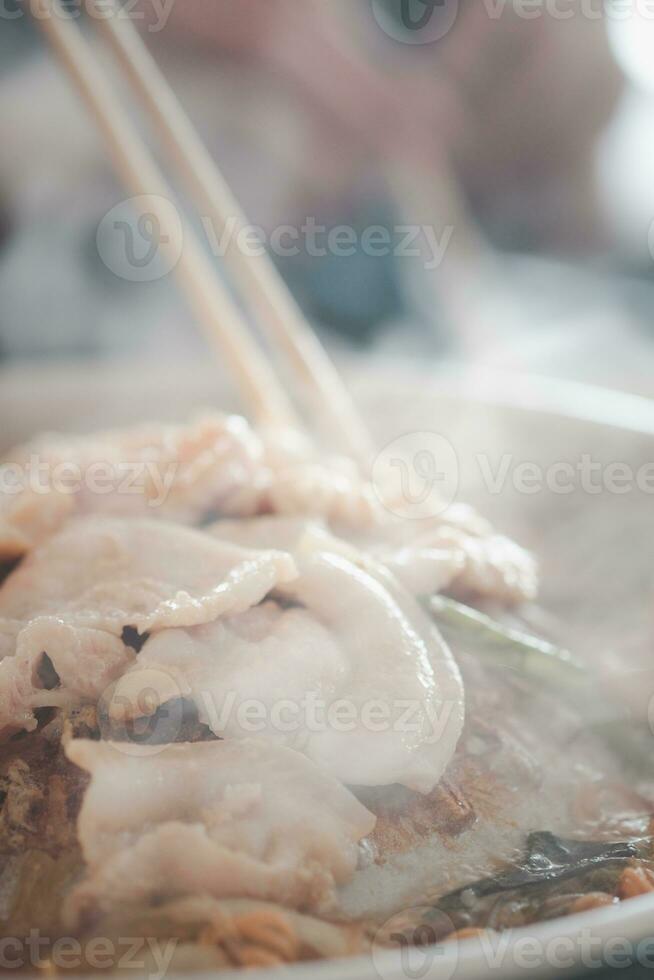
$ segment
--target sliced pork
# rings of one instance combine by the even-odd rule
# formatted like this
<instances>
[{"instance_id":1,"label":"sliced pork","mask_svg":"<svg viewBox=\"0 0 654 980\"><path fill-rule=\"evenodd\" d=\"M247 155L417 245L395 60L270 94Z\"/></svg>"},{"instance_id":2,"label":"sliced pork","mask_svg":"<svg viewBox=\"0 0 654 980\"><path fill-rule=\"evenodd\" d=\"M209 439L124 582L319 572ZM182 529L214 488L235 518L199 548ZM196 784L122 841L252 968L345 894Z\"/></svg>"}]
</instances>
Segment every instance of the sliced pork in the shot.
<instances>
[{"instance_id":1,"label":"sliced pork","mask_svg":"<svg viewBox=\"0 0 654 980\"><path fill-rule=\"evenodd\" d=\"M22 729L31 730L36 727L35 709L42 707L72 708L83 702L97 702L108 686L126 670L134 659L134 653L117 637L100 630L73 627L53 618L46 617L34 620L17 634L15 654L0 661L0 738Z\"/></svg>"},{"instance_id":2,"label":"sliced pork","mask_svg":"<svg viewBox=\"0 0 654 980\"><path fill-rule=\"evenodd\" d=\"M31 553L0 587L0 737L36 726L35 709L48 706L71 707L87 701L95 704L135 659L127 635L134 630L140 644L144 635L161 628L209 622L222 614L246 610L261 600L274 587L297 574L291 557L278 552L245 551L202 532L163 522L94 517L74 519L54 537ZM50 672L49 683L41 674L44 663Z\"/></svg>"},{"instance_id":3,"label":"sliced pork","mask_svg":"<svg viewBox=\"0 0 654 980\"><path fill-rule=\"evenodd\" d=\"M351 666L350 677L339 693L345 704L344 712L356 718L355 726L348 729L348 722L330 725L309 742L312 759L348 784L372 786L398 783L424 793L432 791L453 755L462 729L464 713L464 691L458 668L436 629L414 600L382 569L369 562L364 570L341 556L323 553L301 562L301 575L282 592L300 602L333 631L348 654Z\"/></svg>"},{"instance_id":4,"label":"sliced pork","mask_svg":"<svg viewBox=\"0 0 654 980\"><path fill-rule=\"evenodd\" d=\"M186 425L149 425L86 436L45 435L10 452L0 468L0 559L22 555L51 534L72 514L96 513L135 517L162 517L192 524L213 513L257 513L262 485L269 482L262 443L243 418L213 413Z\"/></svg>"},{"instance_id":5,"label":"sliced pork","mask_svg":"<svg viewBox=\"0 0 654 980\"><path fill-rule=\"evenodd\" d=\"M175 744L157 750L81 740L68 743L67 756L92 775L80 814L78 832L89 874L72 894L67 912L74 921L123 902L145 902L189 894L270 899L295 908L328 908L335 887L347 881L356 868L359 841L373 830L375 819L345 788L298 753L257 740Z\"/></svg>"},{"instance_id":6,"label":"sliced pork","mask_svg":"<svg viewBox=\"0 0 654 980\"><path fill-rule=\"evenodd\" d=\"M375 527L383 517L383 509L372 485L359 476L351 461L336 459L329 464L311 461L291 462L272 471L271 484L266 495L267 509L277 514L293 516L299 515L325 519L328 523L347 528L366 528Z\"/></svg>"},{"instance_id":7,"label":"sliced pork","mask_svg":"<svg viewBox=\"0 0 654 980\"><path fill-rule=\"evenodd\" d=\"M321 519L295 516L270 515L236 520L221 520L209 526L207 530L219 538L245 548L258 548L273 549L287 552L300 559L316 552L328 552L341 555L355 562L360 559L361 553L357 547L343 538L332 533Z\"/></svg>"},{"instance_id":8,"label":"sliced pork","mask_svg":"<svg viewBox=\"0 0 654 980\"><path fill-rule=\"evenodd\" d=\"M0 618L26 622L41 616L55 616L75 626L104 630L119 635L127 625L142 633L167 627L188 626L209 622L221 615L242 611L259 602L274 586L290 581L297 572L290 556L270 551L246 551L203 532L160 521L91 517L71 520L62 531L28 556L0 587Z\"/></svg>"},{"instance_id":9,"label":"sliced pork","mask_svg":"<svg viewBox=\"0 0 654 980\"><path fill-rule=\"evenodd\" d=\"M194 699L202 720L218 735L225 737L265 736L295 746L344 783L364 785L402 784L427 793L437 784L456 747L463 720L463 688L457 668L437 632L413 600L379 569L376 576L338 555L316 552L299 561L300 577L276 591L300 606L285 609L274 601L207 626L161 632L145 643L137 662L118 683L110 709L115 718L135 717L142 709L144 689L157 692L151 707L179 697Z\"/></svg>"},{"instance_id":10,"label":"sliced pork","mask_svg":"<svg viewBox=\"0 0 654 980\"><path fill-rule=\"evenodd\" d=\"M111 714L116 722L132 720L142 714L148 691L151 714L162 704L177 698L187 698L195 702L200 720L216 734L226 738L253 735L273 739L300 750L306 749L309 738L305 705L309 696L323 704L329 703L347 682L350 671L349 657L336 636L307 610L300 608L285 609L276 602L268 601L243 613L190 629L165 630L148 639L131 670L120 679L112 693Z\"/></svg>"},{"instance_id":11,"label":"sliced pork","mask_svg":"<svg viewBox=\"0 0 654 980\"><path fill-rule=\"evenodd\" d=\"M9 480L10 469L6 466L0 466L0 481L2 485L0 492L0 562L17 558L28 552L60 528L74 510L74 504L70 497L60 493L52 492L40 494L28 488L23 488Z\"/></svg>"},{"instance_id":12,"label":"sliced pork","mask_svg":"<svg viewBox=\"0 0 654 980\"><path fill-rule=\"evenodd\" d=\"M241 417L212 414L186 425L170 426L153 425L83 437L45 436L13 451L0 469L0 560L21 556L43 541L74 514L108 514L134 518L165 518L192 524L212 515L245 518L271 514L323 522L389 566L415 594L430 594L447 589L461 595L487 597L511 603L533 598L537 584L533 558L497 533L471 509L456 503L435 518L417 519L414 506L404 519L402 502L393 501L385 508L378 488L365 478L351 460L342 457L320 458L297 432L273 429L255 433ZM263 546L253 538L251 544Z\"/></svg>"},{"instance_id":13,"label":"sliced pork","mask_svg":"<svg viewBox=\"0 0 654 980\"><path fill-rule=\"evenodd\" d=\"M412 594L419 597L432 595L447 591L462 598L491 598L503 603L511 604L535 598L538 587L537 565L531 554L510 540L495 533L492 527L468 508L452 507L440 518L430 520L390 519L363 533L352 533L341 526L336 537L321 520L295 517L269 516L219 521L210 528L215 535L245 547L275 547L300 557L320 550L340 554L356 563L365 563L367 554L388 568Z\"/></svg>"},{"instance_id":14,"label":"sliced pork","mask_svg":"<svg viewBox=\"0 0 654 980\"><path fill-rule=\"evenodd\" d=\"M445 591L462 598L490 598L502 603L511 604L534 599L538 589L538 574L535 560L527 551L508 539L493 532L482 535L473 534L461 528L442 523L418 534L408 521L405 535L401 536L395 527L390 541L370 545L370 552L391 570L415 596L426 596Z\"/></svg>"}]
</instances>

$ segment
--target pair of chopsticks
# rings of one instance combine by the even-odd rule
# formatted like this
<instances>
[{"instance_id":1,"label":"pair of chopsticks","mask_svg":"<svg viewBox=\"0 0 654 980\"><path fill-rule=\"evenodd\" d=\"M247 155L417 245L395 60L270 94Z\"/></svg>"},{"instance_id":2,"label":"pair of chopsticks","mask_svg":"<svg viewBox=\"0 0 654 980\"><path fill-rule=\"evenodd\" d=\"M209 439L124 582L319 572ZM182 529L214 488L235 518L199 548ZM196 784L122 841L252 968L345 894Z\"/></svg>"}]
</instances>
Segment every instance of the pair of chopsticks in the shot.
<instances>
[{"instance_id":1,"label":"pair of chopsticks","mask_svg":"<svg viewBox=\"0 0 654 980\"><path fill-rule=\"evenodd\" d=\"M217 167L131 21L115 0L85 0L88 15L123 69L133 91L200 214L222 229L230 219L235 228L224 258L244 303L272 348L283 355L297 383L299 397L309 402L316 423L329 430L332 444L365 465L370 461L371 443L367 430L337 371L267 255L253 256L238 248L238 231L249 224ZM288 425L303 429L299 414L267 357L253 337L249 323L219 277L197 234L186 220L171 228L169 205L175 196L146 144L116 96L112 84L96 59L92 46L58 0L34 0L34 17L103 132L117 171L130 194L143 200L143 211L155 217L164 233L159 244L177 258L176 275L189 303L212 344L219 348L227 370L233 375L257 424Z\"/></svg>"}]
</instances>

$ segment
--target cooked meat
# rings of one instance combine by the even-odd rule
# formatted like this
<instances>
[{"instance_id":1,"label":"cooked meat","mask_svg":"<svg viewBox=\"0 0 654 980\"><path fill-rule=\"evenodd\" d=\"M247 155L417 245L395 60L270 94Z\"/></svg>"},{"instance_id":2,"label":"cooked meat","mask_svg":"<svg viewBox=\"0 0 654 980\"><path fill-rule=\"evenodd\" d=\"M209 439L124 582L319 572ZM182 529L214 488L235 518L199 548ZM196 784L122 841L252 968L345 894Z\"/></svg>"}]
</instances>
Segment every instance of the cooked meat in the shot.
<instances>
[{"instance_id":1,"label":"cooked meat","mask_svg":"<svg viewBox=\"0 0 654 980\"><path fill-rule=\"evenodd\" d=\"M72 514L98 513L130 517L169 518L193 524L212 514L245 517L270 513L323 520L360 540L356 542L388 565L416 595L450 589L456 594L485 596L511 602L534 598L537 574L530 555L500 536L469 508L454 504L436 518L402 519L397 501L389 510L384 507L372 482L362 477L352 461L338 457L320 461L297 435L273 431L256 434L241 417L213 415L185 426L147 426L85 437L48 436L13 451L5 464L26 468L35 457L45 476L46 494L27 483L21 493L0 495L0 560L22 555L55 531ZM71 466L80 485L71 490L67 467ZM102 492L93 492L92 483L102 478ZM280 525L282 535L293 533L291 524ZM266 534L277 534L269 525Z\"/></svg>"},{"instance_id":2,"label":"cooked meat","mask_svg":"<svg viewBox=\"0 0 654 980\"><path fill-rule=\"evenodd\" d=\"M134 666L116 686L111 712L120 717L142 711L142 691L154 689L153 706L182 697L195 699L202 720L218 735L233 738L255 733L282 740L299 749L347 785L403 785L429 793L437 783L456 747L463 720L463 688L456 666L438 634L416 604L380 570L378 579L339 556L318 552L300 562L300 578L278 590L304 607L284 610L273 602L206 627L161 632L146 643Z\"/></svg>"},{"instance_id":3,"label":"cooked meat","mask_svg":"<svg viewBox=\"0 0 654 980\"><path fill-rule=\"evenodd\" d=\"M383 519L383 509L371 484L361 478L349 460L334 459L328 463L319 463L311 461L293 461L272 470L271 483L265 498L268 505L268 509L277 514L294 516L298 515L324 519L330 523L356 529L374 527Z\"/></svg>"},{"instance_id":4,"label":"cooked meat","mask_svg":"<svg viewBox=\"0 0 654 980\"><path fill-rule=\"evenodd\" d=\"M204 533L162 522L93 517L76 519L25 559L0 588L0 674L0 737L35 725L34 709L46 706L72 707L85 701L96 703L111 682L117 679L134 659L134 650L123 641L132 629L138 636L165 626L184 626L211 621L224 612L245 610L262 599L273 586L296 574L291 557L275 552L244 551ZM57 681L49 686L38 673L46 656Z\"/></svg>"},{"instance_id":5,"label":"cooked meat","mask_svg":"<svg viewBox=\"0 0 654 980\"><path fill-rule=\"evenodd\" d=\"M347 655L334 635L306 610L298 608L285 609L276 603L268 601L241 614L187 630L166 630L155 635L146 643L132 669L125 674L115 688L110 712L117 722L143 715L144 691L151 692L151 708L181 697L195 700L201 722L207 724L215 734L228 738L252 735L275 739L301 751L310 738L304 706L309 694L322 703L330 702L346 681L350 671Z\"/></svg>"},{"instance_id":6,"label":"cooked meat","mask_svg":"<svg viewBox=\"0 0 654 980\"><path fill-rule=\"evenodd\" d=\"M372 547L372 552L393 571L413 594L424 596L446 591L463 598L491 598L503 603L511 604L535 598L538 584L536 563L531 555L512 541L494 533L478 536L456 527L437 523L433 528L414 537L404 533L397 548L384 544Z\"/></svg>"},{"instance_id":7,"label":"cooked meat","mask_svg":"<svg viewBox=\"0 0 654 980\"><path fill-rule=\"evenodd\" d=\"M175 899L151 909L136 905L123 905L100 920L94 930L96 935L128 937L151 936L169 936L173 930L180 939L169 967L169 974L186 976L190 971L220 967L257 966L277 967L291 962L356 955L369 950L370 942L364 923L333 923L283 907L275 903L243 898L217 900L206 895ZM202 954L211 951L223 954L220 962L207 963Z\"/></svg>"},{"instance_id":8,"label":"cooked meat","mask_svg":"<svg viewBox=\"0 0 654 980\"><path fill-rule=\"evenodd\" d=\"M74 510L74 505L71 497L55 492L40 494L26 488L15 494L0 491L0 561L4 562L22 556L48 537L57 530ZM4 472L6 467L0 467ZM3 479L3 486L7 485Z\"/></svg>"},{"instance_id":9,"label":"cooked meat","mask_svg":"<svg viewBox=\"0 0 654 980\"><path fill-rule=\"evenodd\" d=\"M240 520L222 520L209 529L219 537L245 547L275 547L299 556L315 551L327 551L345 556L356 562L363 561L368 554L386 566L414 596L427 596L446 591L462 597L492 598L510 604L535 598L537 590L537 569L533 556L510 540L495 533L492 527L464 508L450 508L441 518L424 521L393 519L379 522L376 527L355 533L340 526L338 538L319 518L263 516Z\"/></svg>"},{"instance_id":10,"label":"cooked meat","mask_svg":"<svg viewBox=\"0 0 654 980\"><path fill-rule=\"evenodd\" d=\"M231 542L241 547L258 549L262 548L280 550L301 558L316 552L328 552L342 555L354 561L359 560L360 552L356 546L330 532L325 523L321 519L296 516L265 515L257 517L235 520L221 520L209 526L208 530L220 539Z\"/></svg>"},{"instance_id":11,"label":"cooked meat","mask_svg":"<svg viewBox=\"0 0 654 980\"><path fill-rule=\"evenodd\" d=\"M421 792L431 792L454 753L462 729L464 709L463 684L456 664L436 629L417 604L383 569L369 562L365 571L338 555L322 553L300 563L301 576L279 591L304 605L337 636L350 661L350 675L338 693L353 713L357 722L349 732L346 726L332 726L311 741L311 754L315 761L350 785L383 785L398 783Z\"/></svg>"},{"instance_id":12,"label":"cooked meat","mask_svg":"<svg viewBox=\"0 0 654 980\"><path fill-rule=\"evenodd\" d=\"M249 513L246 498L251 497L256 505L259 496L254 492L263 464L263 448L259 439L241 417L213 414L186 425L147 425L125 430L98 433L92 436L46 435L13 450L3 461L4 485L14 491L0 494L0 558L22 555L55 531L70 514L98 513L134 517L162 517L193 523L212 513ZM232 499L238 496L238 510L232 511ZM32 464L37 460L38 472Z\"/></svg>"},{"instance_id":13,"label":"cooked meat","mask_svg":"<svg viewBox=\"0 0 654 980\"><path fill-rule=\"evenodd\" d=\"M120 636L125 626L132 626L142 633L166 627L189 626L212 621L220 615L242 611L261 600L275 585L291 580L296 571L291 557L280 553L245 551L199 531L157 521L91 517L71 520L61 532L28 556L0 588L0 618L27 622L40 616L56 616L76 626L105 630Z\"/></svg>"},{"instance_id":14,"label":"cooked meat","mask_svg":"<svg viewBox=\"0 0 654 980\"><path fill-rule=\"evenodd\" d=\"M298 753L257 740L179 744L157 749L83 741L71 741L66 749L71 760L91 773L92 780L81 810L78 829L89 877L72 893L68 912L74 920L127 901L144 901L191 894L272 899L292 907L327 907L335 886L347 880L356 868L358 841L373 830L374 818L347 790Z\"/></svg>"},{"instance_id":15,"label":"cooked meat","mask_svg":"<svg viewBox=\"0 0 654 980\"><path fill-rule=\"evenodd\" d=\"M20 729L32 730L37 724L34 712L37 708L54 706L72 708L86 701L97 702L110 683L120 676L134 659L134 654L120 639L105 631L70 626L53 617L36 618L18 634L16 645L16 653L0 661L0 738ZM49 668L49 678L44 677L42 669L45 661Z\"/></svg>"}]
</instances>

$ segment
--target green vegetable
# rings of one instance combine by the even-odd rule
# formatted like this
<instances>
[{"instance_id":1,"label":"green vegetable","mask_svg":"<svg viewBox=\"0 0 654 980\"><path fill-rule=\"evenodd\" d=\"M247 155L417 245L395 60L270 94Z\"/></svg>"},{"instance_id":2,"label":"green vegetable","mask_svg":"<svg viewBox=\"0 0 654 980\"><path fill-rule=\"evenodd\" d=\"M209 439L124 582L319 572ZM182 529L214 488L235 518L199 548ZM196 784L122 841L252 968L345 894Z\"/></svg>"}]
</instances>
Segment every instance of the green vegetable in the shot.
<instances>
[{"instance_id":1,"label":"green vegetable","mask_svg":"<svg viewBox=\"0 0 654 980\"><path fill-rule=\"evenodd\" d=\"M567 651L516 629L504 626L475 609L443 596L435 596L429 600L430 609L445 634L461 642L469 641L466 651L483 658L495 665L519 672L529 678L569 689L584 686L589 683L589 676L584 666Z\"/></svg>"},{"instance_id":2,"label":"green vegetable","mask_svg":"<svg viewBox=\"0 0 654 980\"><path fill-rule=\"evenodd\" d=\"M588 696L583 703L587 730L603 740L618 757L633 771L640 775L651 775L654 756L654 739L647 726L637 726L613 704L609 702L596 685L591 674L568 652L546 641L498 623L484 613L443 596L436 596L429 600L430 609L447 639L463 645L468 653L480 657L495 666L514 671L534 682L543 682L558 689L563 695L577 699L582 689Z\"/></svg>"}]
</instances>

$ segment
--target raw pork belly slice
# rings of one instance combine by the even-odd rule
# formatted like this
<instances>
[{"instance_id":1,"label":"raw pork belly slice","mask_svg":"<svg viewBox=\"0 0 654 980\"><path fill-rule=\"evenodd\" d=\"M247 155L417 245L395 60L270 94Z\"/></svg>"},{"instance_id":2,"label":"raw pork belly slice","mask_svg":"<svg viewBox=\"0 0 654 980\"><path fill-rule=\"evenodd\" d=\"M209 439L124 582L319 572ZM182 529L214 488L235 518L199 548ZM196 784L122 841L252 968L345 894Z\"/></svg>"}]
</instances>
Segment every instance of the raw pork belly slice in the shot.
<instances>
[{"instance_id":1,"label":"raw pork belly slice","mask_svg":"<svg viewBox=\"0 0 654 980\"><path fill-rule=\"evenodd\" d=\"M269 899L297 908L327 908L335 887L348 880L356 868L359 841L373 830L376 818L346 789L297 752L256 740L178 744L156 749L80 740L69 742L66 752L72 761L91 773L91 782L85 796L78 823L78 833L89 874L70 896L68 918L79 921L93 912L124 902L143 902L188 894Z\"/></svg>"},{"instance_id":2,"label":"raw pork belly slice","mask_svg":"<svg viewBox=\"0 0 654 980\"><path fill-rule=\"evenodd\" d=\"M285 609L273 601L266 602L241 614L191 629L165 630L151 637L143 647L133 667L118 682L112 692L111 715L118 723L142 716L144 704L153 712L161 704L180 697L193 700L197 706L199 719L216 734L227 738L262 737L274 739L302 751L306 746L308 737L305 702L309 694L324 703L332 700L350 674L349 661L336 636L310 613L300 608Z\"/></svg>"},{"instance_id":3,"label":"raw pork belly slice","mask_svg":"<svg viewBox=\"0 0 654 980\"><path fill-rule=\"evenodd\" d=\"M287 551L300 558L315 551L328 551L365 565L366 554L386 566L413 595L422 597L448 591L462 598L491 598L509 604L532 599L537 595L538 579L536 562L530 554L512 541L494 532L491 526L466 507L451 507L437 520L390 519L363 533L353 534L340 529L349 538L336 537L321 520L297 517L263 516L237 520L221 520L211 526L210 531L218 537L246 547L272 547Z\"/></svg>"},{"instance_id":4,"label":"raw pork belly slice","mask_svg":"<svg viewBox=\"0 0 654 980\"><path fill-rule=\"evenodd\" d=\"M280 465L272 471L270 486L265 496L268 510L281 515L321 518L336 525L356 529L377 526L384 515L383 508L371 483L361 478L351 459L335 458L326 463L311 461L295 461Z\"/></svg>"},{"instance_id":5,"label":"raw pork belly slice","mask_svg":"<svg viewBox=\"0 0 654 980\"><path fill-rule=\"evenodd\" d=\"M5 488L0 494L0 561L6 561L21 557L57 530L74 510L74 504L70 497L54 492L42 495L28 489L23 489L17 494L10 494ZM6 467L0 467L0 472L6 472Z\"/></svg>"},{"instance_id":6,"label":"raw pork belly slice","mask_svg":"<svg viewBox=\"0 0 654 980\"><path fill-rule=\"evenodd\" d=\"M323 521L316 518L268 515L236 520L219 520L206 529L218 538L230 542L244 548L268 548L287 552L298 558L306 557L316 552L328 552L341 555L355 562L360 559L361 553L356 547L345 540L332 534Z\"/></svg>"},{"instance_id":7,"label":"raw pork belly slice","mask_svg":"<svg viewBox=\"0 0 654 980\"><path fill-rule=\"evenodd\" d=\"M10 452L2 461L2 487L7 489L0 494L0 560L21 556L58 529L70 514L96 513L136 517L162 517L191 524L213 513L255 514L259 501L259 487L265 472L262 442L242 417L211 413L187 425L148 425L85 436L47 434ZM26 468L38 462L38 492ZM93 492L92 479L102 492Z\"/></svg>"},{"instance_id":8,"label":"raw pork belly slice","mask_svg":"<svg viewBox=\"0 0 654 980\"><path fill-rule=\"evenodd\" d=\"M336 554L316 554L301 564L301 575L280 592L300 602L334 632L348 656L351 674L337 695L354 708L357 724L351 732L331 725L310 739L308 753L319 764L347 784L372 786L398 783L427 794L439 781L456 748L463 727L464 711L464 688L457 665L434 625L418 605L383 568L368 560L364 570Z\"/></svg>"},{"instance_id":9,"label":"raw pork belly slice","mask_svg":"<svg viewBox=\"0 0 654 980\"><path fill-rule=\"evenodd\" d=\"M197 530L160 521L89 517L73 519L56 536L29 555L0 588L0 618L27 621L42 616L55 616L73 625L105 630L118 635L128 625L143 633L167 627L188 626L209 622L221 615L242 611L259 602L274 586L290 581L296 573L292 557L273 551L246 551Z\"/></svg>"},{"instance_id":10,"label":"raw pork belly slice","mask_svg":"<svg viewBox=\"0 0 654 980\"><path fill-rule=\"evenodd\" d=\"M414 595L421 596L433 595L446 590L460 598L489 598L509 604L533 600L538 592L538 572L535 560L527 551L507 538L493 532L483 535L475 535L461 528L443 523L412 538L409 533L404 536L404 542L396 547L386 544L371 546L371 553L391 570Z\"/></svg>"},{"instance_id":11,"label":"raw pork belly slice","mask_svg":"<svg viewBox=\"0 0 654 980\"><path fill-rule=\"evenodd\" d=\"M277 584L286 582L297 573L291 557L277 552L245 551L202 532L162 522L92 517L73 519L64 529L29 555L0 588L0 738L22 728L32 729L36 724L34 710L46 706L69 707L84 701L97 702L134 660L133 652L119 639L126 626L143 633L163 628L207 623L224 613L242 611L259 602ZM39 676L46 654L55 670L49 685Z\"/></svg>"},{"instance_id":12,"label":"raw pork belly slice","mask_svg":"<svg viewBox=\"0 0 654 980\"><path fill-rule=\"evenodd\" d=\"M538 592L538 566L533 556L510 539L498 534L477 538L463 533L457 529L444 528L440 535L439 545L460 550L463 556L463 569L453 579L450 590L455 595L463 598L478 597L495 599L503 603L512 604L535 599Z\"/></svg>"},{"instance_id":13,"label":"raw pork belly slice","mask_svg":"<svg viewBox=\"0 0 654 980\"><path fill-rule=\"evenodd\" d=\"M205 627L162 632L147 641L134 666L119 680L110 709L116 720L139 715L144 689L157 691L151 707L178 697L194 698L202 719L218 735L235 738L257 733L295 746L344 783L359 785L402 784L426 793L433 789L453 755L462 727L464 694L458 669L436 630L411 597L403 593L382 569L377 578L338 555L316 553L300 563L300 578L278 590L304 608L281 609L275 602Z\"/></svg>"},{"instance_id":14,"label":"raw pork belly slice","mask_svg":"<svg viewBox=\"0 0 654 980\"><path fill-rule=\"evenodd\" d=\"M84 701L97 702L110 684L118 678L134 660L134 654L119 638L103 631L73 627L53 618L42 618L34 620L17 635L15 655L5 657L0 663L0 738L21 729L33 730L36 726L34 710L40 707L72 707ZM50 685L41 673L45 654L49 659L55 674Z\"/></svg>"},{"instance_id":15,"label":"raw pork belly slice","mask_svg":"<svg viewBox=\"0 0 654 980\"><path fill-rule=\"evenodd\" d=\"M13 451L1 466L2 485L13 489L15 479L8 467L25 467L36 459L47 475L51 492L35 491L27 479L22 493L0 493L0 560L21 556L57 530L71 514L107 514L135 518L166 518L193 524L212 514L245 518L266 514L319 519L360 539L358 543L388 565L416 595L450 589L459 595L491 597L507 603L533 598L536 591L536 571L532 557L498 534L470 508L455 504L433 519L416 520L415 508L406 519L397 516L402 507L397 501L385 509L375 487L348 458L336 457L320 460L297 432L273 429L256 432L241 417L212 414L184 426L152 425L82 437L45 436ZM98 465L109 474L111 492L92 492L87 479ZM72 465L83 479L74 493L66 492L67 471L58 472L58 467ZM269 537L275 534L270 526L264 530Z\"/></svg>"}]
</instances>

